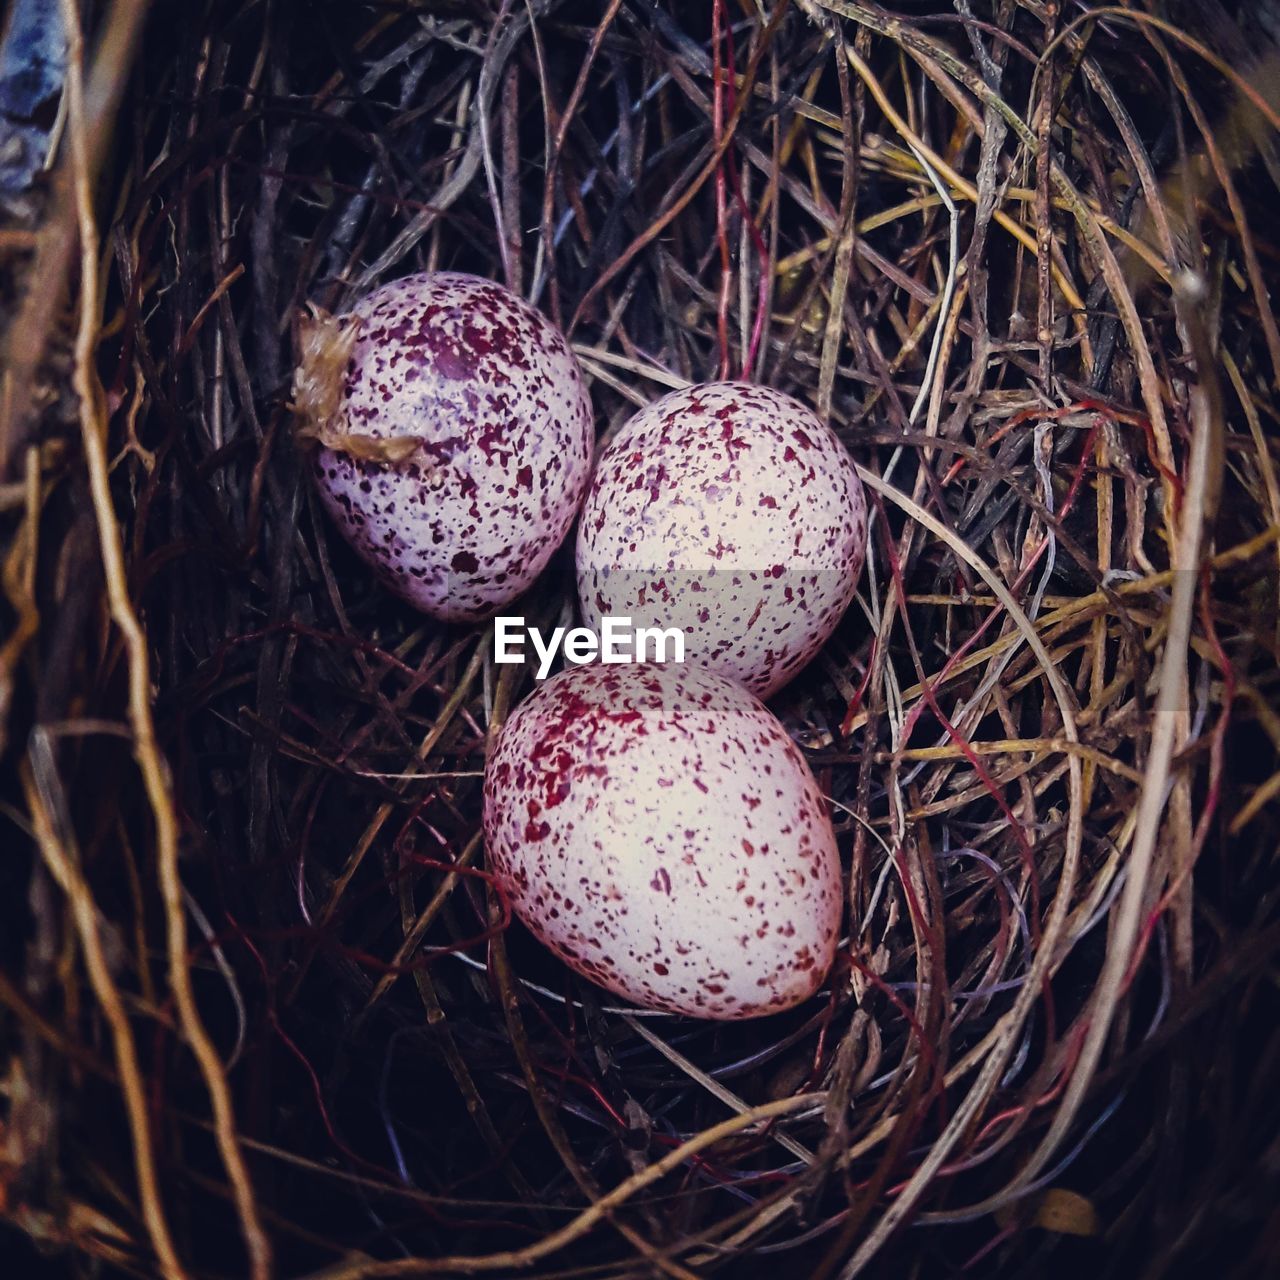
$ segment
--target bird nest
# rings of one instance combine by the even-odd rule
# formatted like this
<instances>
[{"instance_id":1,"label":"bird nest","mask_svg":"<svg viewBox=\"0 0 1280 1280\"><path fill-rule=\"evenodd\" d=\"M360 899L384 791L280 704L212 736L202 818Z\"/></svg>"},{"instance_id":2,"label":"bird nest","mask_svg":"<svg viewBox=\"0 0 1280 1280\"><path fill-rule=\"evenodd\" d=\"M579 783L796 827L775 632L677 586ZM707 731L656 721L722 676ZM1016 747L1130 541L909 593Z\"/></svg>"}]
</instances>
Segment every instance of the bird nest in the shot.
<instances>
[{"instance_id":1,"label":"bird nest","mask_svg":"<svg viewBox=\"0 0 1280 1280\"><path fill-rule=\"evenodd\" d=\"M1197 1258L1260 1275L1276 1257L1280 813L1278 404L1276 67L1266 6L1186 5L1172 13L1025 0L883 7L854 0L601 0L156 6L113 0L75 29L51 145L56 161L0 232L7 340L3 405L3 820L0 872L0 1205L17 1273L365 1277L438 1273L597 1277L740 1275L1176 1274ZM318 509L294 433L289 387L307 305L339 313L379 282L437 266L504 280L564 328L587 374L602 435L669 387L726 376L755 379L809 402L845 440L871 496L870 549L857 600L815 664L771 701L831 802L848 884L843 942L820 995L789 1013L733 1025L629 1009L550 959L506 913L486 871L478 818L486 741L533 683L527 669L493 664L491 630L425 620L377 585ZM574 594L562 551L525 606L542 625L569 617Z\"/></svg>"}]
</instances>

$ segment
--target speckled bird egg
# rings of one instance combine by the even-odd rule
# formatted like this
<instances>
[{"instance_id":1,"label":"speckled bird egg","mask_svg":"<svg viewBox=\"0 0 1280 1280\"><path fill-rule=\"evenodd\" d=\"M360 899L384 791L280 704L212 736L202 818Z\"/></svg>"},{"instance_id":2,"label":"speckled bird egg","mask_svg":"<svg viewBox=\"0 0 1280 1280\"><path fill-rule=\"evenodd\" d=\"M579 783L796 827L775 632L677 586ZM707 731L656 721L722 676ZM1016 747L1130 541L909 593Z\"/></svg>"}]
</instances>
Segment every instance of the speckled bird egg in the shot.
<instances>
[{"instance_id":1,"label":"speckled bird egg","mask_svg":"<svg viewBox=\"0 0 1280 1280\"><path fill-rule=\"evenodd\" d=\"M419 608L441 619L471 621L491 614L520 595L540 573L574 521L588 480L593 437L591 404L575 359L563 337L547 319L510 291L491 281L464 274L442 272L411 275L369 293L346 317L319 316L303 333L304 360L295 378L295 404L302 422L300 434L314 438L313 466L321 499L346 537L389 587Z\"/></svg>"},{"instance_id":2,"label":"speckled bird egg","mask_svg":"<svg viewBox=\"0 0 1280 1280\"><path fill-rule=\"evenodd\" d=\"M814 995L832 963L842 912L842 872L827 807L799 750L772 714L743 688L701 667L634 664L570 667L537 688L503 726L484 772L484 826L489 866L508 892L514 909L538 939L577 972L641 1006L705 1018L742 1019L784 1010Z\"/></svg>"},{"instance_id":3,"label":"speckled bird egg","mask_svg":"<svg viewBox=\"0 0 1280 1280\"><path fill-rule=\"evenodd\" d=\"M585 623L596 628L604 616L630 616L635 625L683 628L687 657L735 679L763 697L785 684L817 653L852 600L865 556L868 523L863 489L847 451L831 429L802 404L771 388L740 382L697 385L664 396L629 419L601 454L580 521L576 552L578 592Z\"/></svg>"}]
</instances>

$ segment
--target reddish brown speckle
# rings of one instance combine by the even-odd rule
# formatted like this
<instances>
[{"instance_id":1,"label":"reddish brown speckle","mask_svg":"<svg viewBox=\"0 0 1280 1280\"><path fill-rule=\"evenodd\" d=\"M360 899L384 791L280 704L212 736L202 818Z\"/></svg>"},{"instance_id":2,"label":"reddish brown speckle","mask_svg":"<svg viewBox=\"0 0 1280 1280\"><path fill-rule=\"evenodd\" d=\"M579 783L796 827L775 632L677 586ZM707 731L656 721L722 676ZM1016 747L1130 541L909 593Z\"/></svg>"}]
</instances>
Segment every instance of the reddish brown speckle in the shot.
<instances>
[{"instance_id":1,"label":"reddish brown speckle","mask_svg":"<svg viewBox=\"0 0 1280 1280\"><path fill-rule=\"evenodd\" d=\"M685 632L686 654L766 697L797 673L824 644L853 597L866 551L866 501L851 459L835 434L801 403L768 388L745 383L711 383L672 392L635 414L602 453L584 507L575 551L579 596L586 625L597 627L602 616L630 616L638 627L678 627Z\"/></svg>"},{"instance_id":2,"label":"reddish brown speckle","mask_svg":"<svg viewBox=\"0 0 1280 1280\"><path fill-rule=\"evenodd\" d=\"M585 976L641 1005L709 1018L749 1018L789 1007L815 992L833 957L843 903L839 861L826 806L803 759L774 717L750 693L701 667L635 665L571 667L538 688L506 721L487 764L484 785L484 825L489 866L509 892L515 910L541 942Z\"/></svg>"},{"instance_id":3,"label":"reddish brown speckle","mask_svg":"<svg viewBox=\"0 0 1280 1280\"><path fill-rule=\"evenodd\" d=\"M418 607L440 618L468 621L488 616L521 594L541 572L572 523L587 483L593 438L591 407L574 356L550 322L503 286L474 276L442 272L411 275L372 292L353 309L362 322L346 377L344 406L350 428L380 438L417 439L418 452L401 465L364 462L328 449L317 450L314 467L320 496L344 534L389 587Z\"/></svg>"}]
</instances>

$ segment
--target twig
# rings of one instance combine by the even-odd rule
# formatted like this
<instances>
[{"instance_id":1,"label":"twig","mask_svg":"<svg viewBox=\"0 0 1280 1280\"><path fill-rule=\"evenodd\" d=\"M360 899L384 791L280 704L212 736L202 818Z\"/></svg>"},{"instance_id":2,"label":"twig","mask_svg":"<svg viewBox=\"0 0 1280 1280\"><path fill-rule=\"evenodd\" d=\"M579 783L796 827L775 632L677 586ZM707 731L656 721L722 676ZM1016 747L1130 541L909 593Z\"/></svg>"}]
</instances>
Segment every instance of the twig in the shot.
<instances>
[{"instance_id":1,"label":"twig","mask_svg":"<svg viewBox=\"0 0 1280 1280\"><path fill-rule=\"evenodd\" d=\"M52 875L67 896L93 990L110 1027L115 1058L129 1123L144 1222L160 1267L167 1280L182 1280L188 1274L177 1257L161 1200L146 1103L146 1090L141 1074L135 1040L118 986L111 975L98 927L97 913L91 893L71 855L58 838L48 810L35 779L40 775L32 759L23 771L23 787L41 854ZM48 750L45 738L36 738L32 745L32 754Z\"/></svg>"},{"instance_id":2,"label":"twig","mask_svg":"<svg viewBox=\"0 0 1280 1280\"><path fill-rule=\"evenodd\" d=\"M137 762L142 773L156 828L157 858L166 914L170 982L184 1034L198 1061L213 1105L219 1151L233 1187L254 1280L269 1280L272 1250L262 1227L247 1169L237 1142L230 1090L215 1048L201 1020L191 982L181 881L178 866L177 825L165 765L156 742L151 699L150 662L146 636L130 601L119 528L111 499L106 448L106 426L93 362L97 335L97 232L93 211L90 161L85 132L85 106L80 79L82 52L78 10L73 0L61 0L72 52L68 72L68 113L81 258L80 295L74 383L80 403L81 438L87 462L111 616L125 643L129 666L129 713Z\"/></svg>"},{"instance_id":3,"label":"twig","mask_svg":"<svg viewBox=\"0 0 1280 1280\"><path fill-rule=\"evenodd\" d=\"M486 1255L403 1259L384 1262L356 1261L315 1273L312 1280L374 1280L378 1277L408 1276L439 1273L474 1274L487 1271L519 1271L573 1243L638 1192L678 1168L692 1156L718 1142L760 1124L821 1105L825 1097L821 1092L797 1095L761 1105L727 1119L695 1135L658 1160L631 1176L579 1214L572 1222L527 1248Z\"/></svg>"}]
</instances>

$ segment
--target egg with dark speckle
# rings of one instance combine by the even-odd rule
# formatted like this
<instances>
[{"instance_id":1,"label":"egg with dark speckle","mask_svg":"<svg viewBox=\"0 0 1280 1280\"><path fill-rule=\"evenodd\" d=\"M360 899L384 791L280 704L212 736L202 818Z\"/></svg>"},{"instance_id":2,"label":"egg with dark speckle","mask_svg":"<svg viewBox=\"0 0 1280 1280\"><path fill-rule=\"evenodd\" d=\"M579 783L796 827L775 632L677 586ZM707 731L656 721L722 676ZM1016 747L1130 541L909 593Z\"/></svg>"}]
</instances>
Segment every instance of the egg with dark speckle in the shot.
<instances>
[{"instance_id":1,"label":"egg with dark speckle","mask_svg":"<svg viewBox=\"0 0 1280 1280\"><path fill-rule=\"evenodd\" d=\"M414 274L379 288L360 301L348 316L328 318L304 331L303 362L295 376L294 397L304 435L315 440L312 464L320 497L342 532L385 584L422 611L442 619L472 621L488 616L523 593L544 568L577 514L588 481L593 438L591 405L576 359L552 323L508 289L491 281L465 274L442 272Z\"/></svg>"},{"instance_id":2,"label":"egg with dark speckle","mask_svg":"<svg viewBox=\"0 0 1280 1280\"><path fill-rule=\"evenodd\" d=\"M711 1019L744 1019L788 1009L814 995L832 963L842 914L842 870L826 805L803 756L768 709L740 686L704 668L670 663L570 667L538 687L501 728L485 768L483 818L488 863L521 919L541 942L581 975L643 1007Z\"/></svg>"},{"instance_id":3,"label":"egg with dark speckle","mask_svg":"<svg viewBox=\"0 0 1280 1280\"><path fill-rule=\"evenodd\" d=\"M576 551L578 593L585 624L597 629L603 616L631 617L634 625L684 630L687 657L740 682L762 697L774 692L801 670L826 642L854 596L866 553L867 509L863 488L847 451L833 431L802 403L767 387L737 381L692 386L664 396L632 417L602 452L581 514Z\"/></svg>"}]
</instances>

